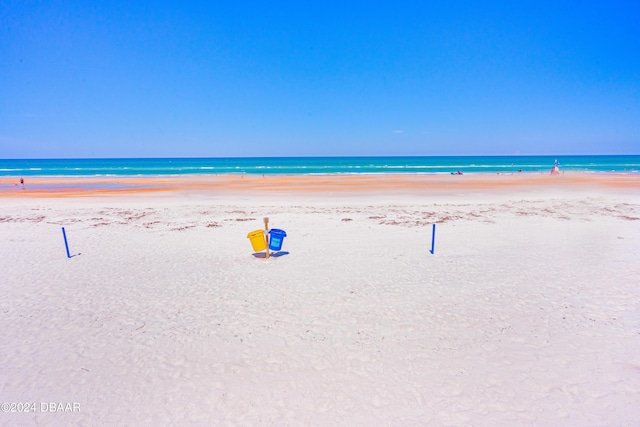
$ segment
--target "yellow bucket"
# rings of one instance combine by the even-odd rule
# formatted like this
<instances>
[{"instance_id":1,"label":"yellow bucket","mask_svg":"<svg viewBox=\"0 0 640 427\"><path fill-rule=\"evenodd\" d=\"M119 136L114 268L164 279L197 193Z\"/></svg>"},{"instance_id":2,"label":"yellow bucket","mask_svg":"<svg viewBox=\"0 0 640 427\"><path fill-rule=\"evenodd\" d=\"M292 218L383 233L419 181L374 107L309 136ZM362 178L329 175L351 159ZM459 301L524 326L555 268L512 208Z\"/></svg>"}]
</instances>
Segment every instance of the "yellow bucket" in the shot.
<instances>
[{"instance_id":1,"label":"yellow bucket","mask_svg":"<svg viewBox=\"0 0 640 427\"><path fill-rule=\"evenodd\" d=\"M247 236L250 240L254 251L258 252L262 251L266 249L267 245L264 234L264 230L256 230L249 233Z\"/></svg>"}]
</instances>

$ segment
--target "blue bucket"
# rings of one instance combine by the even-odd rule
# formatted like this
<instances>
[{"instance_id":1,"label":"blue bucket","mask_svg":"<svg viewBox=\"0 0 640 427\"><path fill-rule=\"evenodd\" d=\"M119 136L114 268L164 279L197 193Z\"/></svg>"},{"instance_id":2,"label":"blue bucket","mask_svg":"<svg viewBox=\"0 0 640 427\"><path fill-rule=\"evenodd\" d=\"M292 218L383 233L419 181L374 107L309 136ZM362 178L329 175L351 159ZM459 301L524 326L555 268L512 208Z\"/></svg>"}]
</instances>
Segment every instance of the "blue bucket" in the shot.
<instances>
[{"instance_id":1,"label":"blue bucket","mask_svg":"<svg viewBox=\"0 0 640 427\"><path fill-rule=\"evenodd\" d=\"M270 236L269 243L269 249L275 251L281 251L283 241L286 236L286 232L282 230L278 229L272 229L268 231Z\"/></svg>"}]
</instances>

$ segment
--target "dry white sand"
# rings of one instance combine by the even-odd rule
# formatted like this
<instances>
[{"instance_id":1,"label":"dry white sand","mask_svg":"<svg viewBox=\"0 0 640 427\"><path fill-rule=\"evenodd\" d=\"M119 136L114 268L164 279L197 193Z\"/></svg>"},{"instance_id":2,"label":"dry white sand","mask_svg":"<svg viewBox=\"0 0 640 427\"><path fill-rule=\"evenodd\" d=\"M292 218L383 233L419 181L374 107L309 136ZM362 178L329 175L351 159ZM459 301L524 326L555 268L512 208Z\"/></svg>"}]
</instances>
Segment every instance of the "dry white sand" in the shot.
<instances>
[{"instance_id":1,"label":"dry white sand","mask_svg":"<svg viewBox=\"0 0 640 427\"><path fill-rule=\"evenodd\" d=\"M108 426L113 425L172 425L515 426L640 426L640 194L636 189L569 192L543 188L535 191L474 192L463 195L421 193L408 196L360 194L325 195L177 194L55 198L0 198L0 321L0 402L17 404L0 415L0 425ZM283 249L290 254L272 259L254 258L246 234L263 226L262 217L270 217L270 226L287 231ZM430 254L431 224L437 222L435 254ZM67 259L61 229L64 225L73 257ZM24 412L24 404L35 403L35 412Z\"/></svg>"}]
</instances>

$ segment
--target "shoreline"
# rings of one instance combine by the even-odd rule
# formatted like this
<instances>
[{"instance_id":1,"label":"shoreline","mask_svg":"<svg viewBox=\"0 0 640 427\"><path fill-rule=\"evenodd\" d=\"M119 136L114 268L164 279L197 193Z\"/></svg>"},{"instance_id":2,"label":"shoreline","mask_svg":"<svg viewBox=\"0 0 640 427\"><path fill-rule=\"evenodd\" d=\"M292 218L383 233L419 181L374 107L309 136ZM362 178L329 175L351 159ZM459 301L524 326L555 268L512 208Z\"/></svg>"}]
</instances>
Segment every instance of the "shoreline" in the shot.
<instances>
[{"instance_id":1,"label":"shoreline","mask_svg":"<svg viewBox=\"0 0 640 427\"><path fill-rule=\"evenodd\" d=\"M259 193L306 194L390 193L407 192L411 193L438 192L442 191L462 193L513 190L529 190L539 188L586 190L593 188L605 188L621 190L640 189L640 173L574 172L569 171L558 175L526 172L509 174L497 173L473 173L461 175L439 174L367 174L323 175L245 175L227 174L223 175L123 176L48 176L26 177L24 187L19 183L20 177L0 177L0 197L61 197L141 194L188 193Z\"/></svg>"}]
</instances>

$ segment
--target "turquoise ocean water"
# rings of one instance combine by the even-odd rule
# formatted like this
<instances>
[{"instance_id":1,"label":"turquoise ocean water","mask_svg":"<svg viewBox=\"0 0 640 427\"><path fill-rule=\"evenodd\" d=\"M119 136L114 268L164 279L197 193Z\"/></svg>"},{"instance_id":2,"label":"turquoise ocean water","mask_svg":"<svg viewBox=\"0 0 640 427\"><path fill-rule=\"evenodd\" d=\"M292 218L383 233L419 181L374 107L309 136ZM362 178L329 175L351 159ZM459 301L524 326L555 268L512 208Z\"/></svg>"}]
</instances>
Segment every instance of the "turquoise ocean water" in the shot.
<instances>
[{"instance_id":1,"label":"turquoise ocean water","mask_svg":"<svg viewBox=\"0 0 640 427\"><path fill-rule=\"evenodd\" d=\"M458 171L465 173L483 173L548 172L557 160L563 171L640 173L640 155L620 155L582 156L462 156L404 157L279 157L257 158L157 158L109 159L0 159L0 176L149 176L207 174L251 174L284 175L345 174L383 174L387 173L418 174L448 174Z\"/></svg>"}]
</instances>

